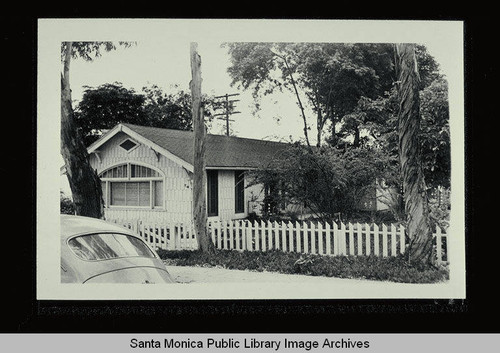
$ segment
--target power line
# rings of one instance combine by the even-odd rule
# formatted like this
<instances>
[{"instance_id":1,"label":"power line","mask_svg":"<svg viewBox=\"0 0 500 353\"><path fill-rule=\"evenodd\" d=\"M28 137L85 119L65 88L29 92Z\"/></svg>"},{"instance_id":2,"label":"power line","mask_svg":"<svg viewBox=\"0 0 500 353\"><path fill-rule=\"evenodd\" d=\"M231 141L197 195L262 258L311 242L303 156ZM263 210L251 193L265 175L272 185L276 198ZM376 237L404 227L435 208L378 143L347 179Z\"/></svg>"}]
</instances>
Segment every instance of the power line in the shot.
<instances>
[{"instance_id":1,"label":"power line","mask_svg":"<svg viewBox=\"0 0 500 353\"><path fill-rule=\"evenodd\" d=\"M216 99L220 99L224 98L224 101L222 102L224 110L225 110L224 113L214 114L214 116L226 116L223 118L217 118L217 119L226 121L226 135L229 136L229 122L234 120L229 119L229 116L234 114L241 113L240 111L234 111L234 102L238 102L239 100L240 99L236 99L230 100L229 97L236 96L240 95L237 93L235 94L226 94L221 96L213 97Z\"/></svg>"}]
</instances>

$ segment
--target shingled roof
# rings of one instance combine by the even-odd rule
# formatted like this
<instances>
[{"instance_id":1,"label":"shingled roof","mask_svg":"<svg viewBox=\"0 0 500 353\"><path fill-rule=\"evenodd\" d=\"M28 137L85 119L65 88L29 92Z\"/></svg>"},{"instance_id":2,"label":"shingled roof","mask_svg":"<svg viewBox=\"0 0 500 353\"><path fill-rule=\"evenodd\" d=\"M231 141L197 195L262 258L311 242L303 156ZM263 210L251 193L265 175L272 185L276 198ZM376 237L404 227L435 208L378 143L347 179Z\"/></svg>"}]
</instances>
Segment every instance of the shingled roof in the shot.
<instances>
[{"instance_id":1,"label":"shingled roof","mask_svg":"<svg viewBox=\"0 0 500 353\"><path fill-rule=\"evenodd\" d=\"M211 168L256 168L264 166L267 164L282 151L288 147L288 144L279 142L220 135L207 134L206 145L206 167ZM135 125L126 123L121 125L128 128L141 136L171 153L191 165L193 165L194 155L194 132L142 126Z\"/></svg>"}]
</instances>

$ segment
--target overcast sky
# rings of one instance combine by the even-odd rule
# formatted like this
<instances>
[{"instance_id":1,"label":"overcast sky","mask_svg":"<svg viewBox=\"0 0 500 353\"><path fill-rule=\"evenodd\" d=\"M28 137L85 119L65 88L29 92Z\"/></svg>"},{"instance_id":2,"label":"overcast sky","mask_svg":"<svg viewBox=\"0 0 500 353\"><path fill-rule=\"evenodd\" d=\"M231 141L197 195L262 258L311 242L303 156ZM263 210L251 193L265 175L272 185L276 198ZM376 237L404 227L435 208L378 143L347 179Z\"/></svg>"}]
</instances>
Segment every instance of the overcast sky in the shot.
<instances>
[{"instance_id":1,"label":"overcast sky","mask_svg":"<svg viewBox=\"0 0 500 353\"><path fill-rule=\"evenodd\" d=\"M185 41L153 42L145 40L137 42L137 45L127 48L120 47L116 51L104 53L101 57L92 62L86 62L82 59L73 61L71 69L71 86L74 100L80 100L85 86L96 87L105 83L121 82L125 88L132 88L138 92L145 86L153 84L157 85L167 92L181 89L189 92L189 82L191 78L190 63L190 43ZM302 137L302 132L300 112L293 99L289 94L276 94L263 100L262 110L256 114L253 99L249 91L240 91L235 87L230 87L231 80L227 72L229 65L229 58L226 48L221 48L221 42L201 43L197 47L202 60L202 92L211 95L217 96L236 93L241 95L230 99L240 99L236 104L236 110L242 113L231 116L235 121L230 123L234 134L241 137L262 138L272 139L287 138L291 135L296 139ZM210 132L218 134L224 133L225 122L216 120ZM179 85L178 89L172 86Z\"/></svg>"},{"instance_id":2,"label":"overcast sky","mask_svg":"<svg viewBox=\"0 0 500 353\"><path fill-rule=\"evenodd\" d=\"M184 40L154 41L141 40L134 46L127 48L120 47L115 51L105 53L93 62L86 62L82 59L73 61L71 69L71 85L74 100L81 100L84 86L96 87L105 83L121 82L125 88L132 88L138 92L146 85L156 84L167 92L173 90L172 85L178 85L181 90L189 91L189 82L191 78L189 55L190 43ZM293 95L287 94L276 94L266 97L258 114L254 114L254 103L249 91L240 91L235 87L230 87L231 80L227 72L229 65L229 58L226 48L221 48L221 42L199 42L198 50L202 60L202 92L211 95L219 95L239 93L234 99L240 99L236 106L241 113L233 115L231 125L235 135L242 137L276 139L301 138L303 123ZM449 64L446 48L432 43L425 43L431 53L441 66L444 74ZM215 121L210 133L224 133L224 121ZM312 139L316 135L312 133Z\"/></svg>"},{"instance_id":3,"label":"overcast sky","mask_svg":"<svg viewBox=\"0 0 500 353\"><path fill-rule=\"evenodd\" d=\"M242 112L232 116L231 128L236 136L253 138L295 140L303 137L303 122L294 97L290 94L275 94L265 99L258 114L254 115L254 104L250 92L243 92L229 85L231 81L227 72L229 57L225 48L221 48L222 42L243 41L332 42L376 42L380 43L411 42L423 44L440 65L442 73L449 77L451 72L450 95L463 94L461 47L456 44L462 35L455 23L431 21L268 21L221 20L205 21L194 20L180 21L133 21L82 20L78 21L62 21L58 29L58 21L53 22L55 30L51 38L66 40L108 40L135 41L137 45L127 48L119 48L115 51L103 53L101 57L91 62L78 59L72 61L70 76L73 100L78 101L82 97L84 86L96 87L106 83L121 82L125 88L132 88L139 93L144 86L155 84L167 92L175 85L188 92L191 77L189 56L191 42L196 40L202 61L202 92L211 95L239 93L236 110ZM220 120L212 128L211 133L224 133L224 123ZM311 131L311 142L314 143L315 132ZM462 86L455 86L458 81Z\"/></svg>"}]
</instances>

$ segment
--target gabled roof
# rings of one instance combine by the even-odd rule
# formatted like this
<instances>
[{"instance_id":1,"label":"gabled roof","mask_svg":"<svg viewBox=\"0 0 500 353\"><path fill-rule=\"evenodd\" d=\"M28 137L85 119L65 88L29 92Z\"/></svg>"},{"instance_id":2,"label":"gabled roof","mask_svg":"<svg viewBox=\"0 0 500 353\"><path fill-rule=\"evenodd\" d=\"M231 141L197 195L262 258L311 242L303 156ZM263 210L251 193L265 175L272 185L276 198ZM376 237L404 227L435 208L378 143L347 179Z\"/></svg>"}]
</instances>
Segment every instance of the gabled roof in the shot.
<instances>
[{"instance_id":1,"label":"gabled roof","mask_svg":"<svg viewBox=\"0 0 500 353\"><path fill-rule=\"evenodd\" d=\"M285 143L228 136L207 134L206 145L206 168L234 168L238 169L247 168L251 169L264 166L289 145ZM169 158L173 159L190 170L192 170L194 155L194 132L142 126L127 124L118 125L109 131L88 148L89 153L95 151L115 134L121 131Z\"/></svg>"}]
</instances>

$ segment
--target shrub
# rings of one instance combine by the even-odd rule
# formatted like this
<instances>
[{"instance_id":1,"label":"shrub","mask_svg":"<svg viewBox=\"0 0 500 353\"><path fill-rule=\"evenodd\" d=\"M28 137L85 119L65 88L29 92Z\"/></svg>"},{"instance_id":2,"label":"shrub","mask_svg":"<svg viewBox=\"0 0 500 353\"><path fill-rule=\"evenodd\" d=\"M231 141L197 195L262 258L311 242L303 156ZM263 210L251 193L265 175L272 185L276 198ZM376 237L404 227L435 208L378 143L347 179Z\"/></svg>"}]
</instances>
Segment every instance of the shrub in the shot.
<instances>
[{"instance_id":1,"label":"shrub","mask_svg":"<svg viewBox=\"0 0 500 353\"><path fill-rule=\"evenodd\" d=\"M344 278L351 278L410 283L433 283L450 279L448 269L444 267L438 268L431 266L414 266L407 263L403 257L390 257L384 258L373 256L326 256L285 252L273 250L265 252L254 251L217 250L213 255L197 251L185 250L177 251L158 250L158 254L168 265L189 266L199 266L220 267L230 269L277 272L288 274L298 274Z\"/></svg>"},{"instance_id":2,"label":"shrub","mask_svg":"<svg viewBox=\"0 0 500 353\"><path fill-rule=\"evenodd\" d=\"M75 209L73 201L62 192L60 194L60 213L63 214L67 214L74 215L75 213Z\"/></svg>"}]
</instances>

